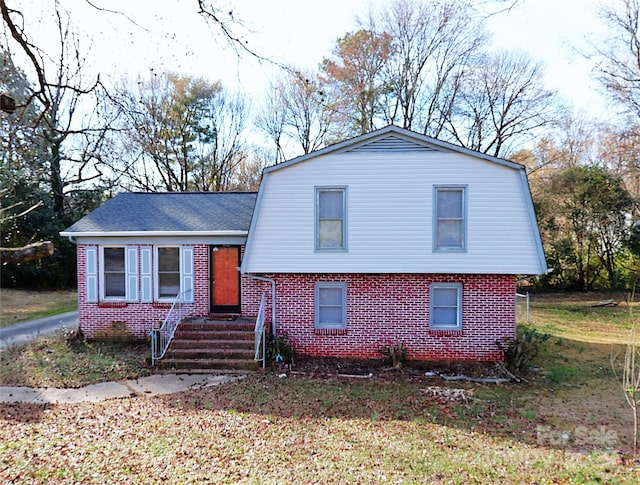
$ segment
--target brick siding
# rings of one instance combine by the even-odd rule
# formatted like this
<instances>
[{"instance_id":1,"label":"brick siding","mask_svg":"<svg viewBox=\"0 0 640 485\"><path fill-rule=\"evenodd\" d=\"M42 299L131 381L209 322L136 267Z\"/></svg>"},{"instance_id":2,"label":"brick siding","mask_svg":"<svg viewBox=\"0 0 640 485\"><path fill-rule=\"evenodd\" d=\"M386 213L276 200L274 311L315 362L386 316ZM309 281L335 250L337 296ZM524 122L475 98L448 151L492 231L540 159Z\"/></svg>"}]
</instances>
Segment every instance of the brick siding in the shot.
<instances>
[{"instance_id":1,"label":"brick siding","mask_svg":"<svg viewBox=\"0 0 640 485\"><path fill-rule=\"evenodd\" d=\"M502 355L494 342L515 336L515 277L511 275L438 275L392 274L372 275L270 274L265 276L276 280L277 302L277 334L287 333L294 348L301 354L319 356L381 358L380 348L400 341L405 345L410 359L444 359L499 360ZM78 245L78 290L80 327L87 338L117 338L148 341L150 329L158 327L168 313L170 305L163 303L108 302L90 303L86 301L85 245ZM429 286L435 282L461 283L463 287L462 332L429 331ZM315 331L314 326L314 305L315 285L317 281L347 282L347 331ZM194 244L194 302L187 307L190 316L205 316L209 314L209 246ZM242 281L242 316L256 316L261 295L265 293L267 304L266 321L271 322L271 283L244 277Z\"/></svg>"},{"instance_id":2,"label":"brick siding","mask_svg":"<svg viewBox=\"0 0 640 485\"><path fill-rule=\"evenodd\" d=\"M476 275L394 274L368 275L272 274L267 276L276 280L277 290L277 334L287 333L295 350L303 355L369 358L380 358L382 346L401 342L406 346L409 359L427 360L432 359L499 361L503 356L494 342L515 336L515 277L511 275ZM347 331L317 332L314 328L314 288L317 281L347 282ZM463 295L462 331L430 331L429 326L429 287L433 282L461 283ZM264 287L268 297L271 287Z\"/></svg>"},{"instance_id":3,"label":"brick siding","mask_svg":"<svg viewBox=\"0 0 640 485\"><path fill-rule=\"evenodd\" d=\"M105 302L91 303L86 301L86 248L89 246L80 244L77 252L78 270L78 295L79 325L85 336L90 339L111 339L148 340L151 329L159 326L167 315L171 306L171 303L159 302L144 303L138 302ZM193 245L194 251L194 302L187 305L190 315L207 315L209 307L208 270L208 245ZM140 249L143 245L138 245L138 265L141 265ZM140 285L137 294L141 295ZM138 267L139 275L142 269ZM141 284L140 277L137 284Z\"/></svg>"}]
</instances>

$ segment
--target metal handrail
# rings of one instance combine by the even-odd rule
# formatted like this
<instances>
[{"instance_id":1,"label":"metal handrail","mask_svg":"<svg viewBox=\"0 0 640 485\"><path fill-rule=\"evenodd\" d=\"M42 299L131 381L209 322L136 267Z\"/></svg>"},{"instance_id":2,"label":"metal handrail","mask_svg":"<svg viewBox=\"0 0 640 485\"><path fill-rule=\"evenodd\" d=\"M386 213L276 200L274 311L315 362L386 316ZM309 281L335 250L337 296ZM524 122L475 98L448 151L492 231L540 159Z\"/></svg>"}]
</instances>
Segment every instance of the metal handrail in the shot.
<instances>
[{"instance_id":1,"label":"metal handrail","mask_svg":"<svg viewBox=\"0 0 640 485\"><path fill-rule=\"evenodd\" d=\"M153 368L157 361L164 357L173 338L178 325L184 317L185 304L185 296L193 290L186 290L176 296L169 311L162 324L158 329L152 329L150 334L151 338L151 362Z\"/></svg>"},{"instance_id":2,"label":"metal handrail","mask_svg":"<svg viewBox=\"0 0 640 485\"><path fill-rule=\"evenodd\" d=\"M265 334L265 330L266 298L263 292L261 299L254 331L255 335L255 350L254 361L262 361L262 367L265 368L266 364L266 357L265 353L266 349ZM262 349L262 356L260 356L260 352ZM259 344L262 343L262 346Z\"/></svg>"}]
</instances>

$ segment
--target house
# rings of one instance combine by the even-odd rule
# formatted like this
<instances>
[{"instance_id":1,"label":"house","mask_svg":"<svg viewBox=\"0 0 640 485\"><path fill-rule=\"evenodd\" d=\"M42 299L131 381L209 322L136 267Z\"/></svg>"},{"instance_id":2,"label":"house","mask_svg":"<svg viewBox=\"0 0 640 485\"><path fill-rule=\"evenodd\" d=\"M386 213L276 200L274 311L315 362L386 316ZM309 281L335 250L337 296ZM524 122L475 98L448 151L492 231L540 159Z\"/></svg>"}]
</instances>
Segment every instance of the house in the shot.
<instances>
[{"instance_id":1,"label":"house","mask_svg":"<svg viewBox=\"0 0 640 485\"><path fill-rule=\"evenodd\" d=\"M226 314L256 316L261 294L266 295L268 319L277 335L286 333L298 353L322 356L378 358L382 347L401 342L412 359L451 359L500 360L501 353L495 342L515 335L515 289L517 276L543 274L547 269L524 166L479 153L393 126L387 127L265 169L259 193L120 194L63 232L78 244L80 326L89 338L121 330L141 339L159 322L177 294L186 294L190 315Z\"/></svg>"}]
</instances>

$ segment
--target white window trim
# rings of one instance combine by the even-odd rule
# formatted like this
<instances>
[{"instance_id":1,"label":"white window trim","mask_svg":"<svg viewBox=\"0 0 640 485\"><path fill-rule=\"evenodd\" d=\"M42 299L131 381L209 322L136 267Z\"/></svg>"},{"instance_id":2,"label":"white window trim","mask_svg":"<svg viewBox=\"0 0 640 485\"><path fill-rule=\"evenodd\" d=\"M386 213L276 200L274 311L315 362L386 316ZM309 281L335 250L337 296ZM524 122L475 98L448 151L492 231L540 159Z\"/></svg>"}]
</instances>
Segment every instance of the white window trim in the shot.
<instances>
[{"instance_id":1,"label":"white window trim","mask_svg":"<svg viewBox=\"0 0 640 485\"><path fill-rule=\"evenodd\" d=\"M159 291L160 287L159 282L159 268L158 253L160 248L179 248L179 276L180 286L178 294L183 293L183 276L182 247L179 245L156 245L153 250L153 274L154 288L153 293L154 297L154 301L164 303L175 301L175 297L159 297Z\"/></svg>"},{"instance_id":2,"label":"white window trim","mask_svg":"<svg viewBox=\"0 0 640 485\"><path fill-rule=\"evenodd\" d=\"M433 214L432 231L433 235L432 244L432 248L433 252L467 252L467 226L468 222L467 185L433 185ZM461 247L438 247L438 215L437 210L438 192L441 190L460 190L462 193L462 224L461 233L462 243Z\"/></svg>"},{"instance_id":3,"label":"white window trim","mask_svg":"<svg viewBox=\"0 0 640 485\"><path fill-rule=\"evenodd\" d=\"M314 193L314 244L315 252L347 252L348 250L347 236L348 232L347 215L347 195L347 186L316 186ZM320 237L320 230L319 201L320 193L324 191L340 191L343 195L342 242L342 246L335 248L326 248L320 247L319 241Z\"/></svg>"},{"instance_id":4,"label":"white window trim","mask_svg":"<svg viewBox=\"0 0 640 485\"><path fill-rule=\"evenodd\" d=\"M347 282L315 282L314 301L314 329L347 329ZM338 325L333 324L321 324L319 321L319 310L320 306L319 301L319 297L320 289L324 288L338 288L342 290L342 324Z\"/></svg>"},{"instance_id":5,"label":"white window trim","mask_svg":"<svg viewBox=\"0 0 640 485\"><path fill-rule=\"evenodd\" d=\"M463 285L460 283L433 283L430 285L429 304L429 330L451 330L458 331L462 330L462 321L463 289ZM433 316L434 312L434 301L433 294L436 289L457 289L457 300L456 325L442 325L435 324Z\"/></svg>"},{"instance_id":6,"label":"white window trim","mask_svg":"<svg viewBox=\"0 0 640 485\"><path fill-rule=\"evenodd\" d=\"M101 245L99 251L99 263L100 301L111 302L123 302L127 301L127 276L129 273L127 258L127 245ZM124 272L125 276L124 283L124 291L125 295L122 297L110 296L106 296L105 292L106 290L105 271L104 248L124 248Z\"/></svg>"}]
</instances>

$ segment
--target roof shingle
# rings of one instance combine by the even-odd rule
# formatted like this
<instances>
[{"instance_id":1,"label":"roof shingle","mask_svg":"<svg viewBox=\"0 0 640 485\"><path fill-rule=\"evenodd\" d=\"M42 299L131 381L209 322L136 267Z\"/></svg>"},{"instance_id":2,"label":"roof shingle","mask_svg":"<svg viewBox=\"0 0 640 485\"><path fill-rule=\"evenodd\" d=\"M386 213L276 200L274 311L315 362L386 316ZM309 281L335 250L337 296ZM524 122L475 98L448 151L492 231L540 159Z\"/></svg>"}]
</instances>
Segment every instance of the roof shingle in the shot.
<instances>
[{"instance_id":1,"label":"roof shingle","mask_svg":"<svg viewBox=\"0 0 640 485\"><path fill-rule=\"evenodd\" d=\"M181 193L120 193L68 228L64 233L153 232L193 232L248 231L257 194L252 192L183 192Z\"/></svg>"}]
</instances>

